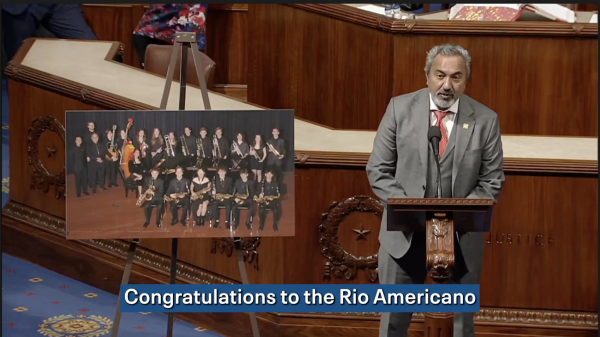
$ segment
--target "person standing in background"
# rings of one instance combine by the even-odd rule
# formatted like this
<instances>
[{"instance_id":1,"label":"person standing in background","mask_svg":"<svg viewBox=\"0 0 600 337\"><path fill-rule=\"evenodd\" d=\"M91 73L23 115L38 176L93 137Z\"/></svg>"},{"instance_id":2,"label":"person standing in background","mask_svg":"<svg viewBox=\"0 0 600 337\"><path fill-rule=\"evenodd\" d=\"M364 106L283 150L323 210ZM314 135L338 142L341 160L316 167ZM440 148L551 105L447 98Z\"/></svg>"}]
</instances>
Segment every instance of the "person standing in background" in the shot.
<instances>
[{"instance_id":1,"label":"person standing in background","mask_svg":"<svg viewBox=\"0 0 600 337\"><path fill-rule=\"evenodd\" d=\"M25 39L36 36L37 29L42 25L57 37L63 39L73 39L98 40L95 34L84 18L83 12L79 4L2 4L2 29L4 33L4 46L7 60L10 61L14 56Z\"/></svg>"},{"instance_id":2,"label":"person standing in background","mask_svg":"<svg viewBox=\"0 0 600 337\"><path fill-rule=\"evenodd\" d=\"M177 32L194 32L196 33L199 50L205 50L206 46L206 39L205 35L206 25L206 15L209 4L152 4L149 10L145 12L133 33L133 44L137 52L143 68L145 63L145 56L146 48L152 44L157 44L164 45L173 44Z\"/></svg>"}]
</instances>

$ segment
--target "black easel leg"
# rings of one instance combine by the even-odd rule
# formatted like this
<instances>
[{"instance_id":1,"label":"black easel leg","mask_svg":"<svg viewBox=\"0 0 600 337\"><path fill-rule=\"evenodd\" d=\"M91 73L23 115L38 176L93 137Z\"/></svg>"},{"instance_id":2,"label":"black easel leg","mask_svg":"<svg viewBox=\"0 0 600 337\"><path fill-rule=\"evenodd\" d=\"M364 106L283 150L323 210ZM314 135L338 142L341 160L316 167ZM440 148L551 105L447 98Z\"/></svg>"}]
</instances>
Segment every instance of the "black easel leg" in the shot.
<instances>
[{"instance_id":1,"label":"black easel leg","mask_svg":"<svg viewBox=\"0 0 600 337\"><path fill-rule=\"evenodd\" d=\"M239 268L243 284L249 284L246 267L244 260L243 251L241 248L241 238L234 238L234 242L237 255ZM260 337L257 319L256 317L256 313L250 311L249 315L253 334L253 337Z\"/></svg>"},{"instance_id":2,"label":"black easel leg","mask_svg":"<svg viewBox=\"0 0 600 337\"><path fill-rule=\"evenodd\" d=\"M170 268L170 284L176 284L177 267L178 245L178 238L174 238L172 241L171 265ZM168 318L167 337L172 337L173 335L174 313L168 313Z\"/></svg>"},{"instance_id":3,"label":"black easel leg","mask_svg":"<svg viewBox=\"0 0 600 337\"><path fill-rule=\"evenodd\" d=\"M139 243L139 239L131 239L130 246L128 252L125 269L124 270L121 284L124 285L128 284L132 268L133 260L135 255L135 251L138 243ZM115 317L113 324L112 331L112 337L117 337L121 318L122 314L120 308L120 290L119 293Z\"/></svg>"}]
</instances>

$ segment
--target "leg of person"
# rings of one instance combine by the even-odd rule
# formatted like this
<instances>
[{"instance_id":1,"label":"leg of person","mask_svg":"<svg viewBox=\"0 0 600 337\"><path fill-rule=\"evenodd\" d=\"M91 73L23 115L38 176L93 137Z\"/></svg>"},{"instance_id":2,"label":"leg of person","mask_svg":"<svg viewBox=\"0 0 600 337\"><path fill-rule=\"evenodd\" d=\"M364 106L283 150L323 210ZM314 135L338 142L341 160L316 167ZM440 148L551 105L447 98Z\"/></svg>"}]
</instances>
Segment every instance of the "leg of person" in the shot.
<instances>
[{"instance_id":1,"label":"leg of person","mask_svg":"<svg viewBox=\"0 0 600 337\"><path fill-rule=\"evenodd\" d=\"M22 13L15 15L3 10L2 11L2 19L3 41L7 60L10 61L16 54L25 39L35 36L38 28L43 17L42 11L32 11L28 8ZM30 7L39 5L31 4ZM49 6L47 5L40 5L43 6Z\"/></svg>"},{"instance_id":2,"label":"leg of person","mask_svg":"<svg viewBox=\"0 0 600 337\"><path fill-rule=\"evenodd\" d=\"M171 226L173 226L177 224L179 220L178 219L178 210L177 206L178 204L172 201L170 204L170 208L172 217Z\"/></svg>"},{"instance_id":3,"label":"leg of person","mask_svg":"<svg viewBox=\"0 0 600 337\"><path fill-rule=\"evenodd\" d=\"M246 224L247 228L251 230L252 229L253 219L255 211L254 201L252 200L251 200L247 202L248 212L248 214Z\"/></svg>"},{"instance_id":4,"label":"leg of person","mask_svg":"<svg viewBox=\"0 0 600 337\"><path fill-rule=\"evenodd\" d=\"M212 219L214 223L214 228L219 228L220 224L220 211L219 206L223 203L216 201L214 203L213 201L212 215Z\"/></svg>"},{"instance_id":5,"label":"leg of person","mask_svg":"<svg viewBox=\"0 0 600 337\"><path fill-rule=\"evenodd\" d=\"M196 200L192 203L191 208L191 210L193 218L193 226L199 226L200 222L199 219L200 215L199 215L201 207L201 200Z\"/></svg>"},{"instance_id":6,"label":"leg of person","mask_svg":"<svg viewBox=\"0 0 600 337\"><path fill-rule=\"evenodd\" d=\"M59 38L66 39L98 40L97 39L96 35L86 21L81 6L78 4L55 4L48 16L44 19L44 23L50 31Z\"/></svg>"},{"instance_id":7,"label":"leg of person","mask_svg":"<svg viewBox=\"0 0 600 337\"><path fill-rule=\"evenodd\" d=\"M113 161L112 163L111 161L112 171L112 185L116 187L118 187L117 181L118 163L118 162Z\"/></svg>"},{"instance_id":8,"label":"leg of person","mask_svg":"<svg viewBox=\"0 0 600 337\"><path fill-rule=\"evenodd\" d=\"M156 201L157 207L157 217L156 224L158 228L162 227L162 222L164 215L165 207L165 202L161 200L157 200L159 201Z\"/></svg>"},{"instance_id":9,"label":"leg of person","mask_svg":"<svg viewBox=\"0 0 600 337\"><path fill-rule=\"evenodd\" d=\"M231 215L232 203L229 201L225 201L224 203L226 215L226 228L228 229L230 228L231 220Z\"/></svg>"},{"instance_id":10,"label":"leg of person","mask_svg":"<svg viewBox=\"0 0 600 337\"><path fill-rule=\"evenodd\" d=\"M264 229L266 218L267 211L266 210L265 206L261 204L259 207L259 223L260 221L259 231L263 231Z\"/></svg>"},{"instance_id":11,"label":"leg of person","mask_svg":"<svg viewBox=\"0 0 600 337\"><path fill-rule=\"evenodd\" d=\"M82 172L80 174L81 176L82 192L85 195L89 195L88 190L88 175L87 168L84 168Z\"/></svg>"},{"instance_id":12,"label":"leg of person","mask_svg":"<svg viewBox=\"0 0 600 337\"><path fill-rule=\"evenodd\" d=\"M96 193L98 168L96 163L90 163L88 167L88 183L93 193Z\"/></svg>"},{"instance_id":13,"label":"leg of person","mask_svg":"<svg viewBox=\"0 0 600 337\"><path fill-rule=\"evenodd\" d=\"M145 222L143 226L145 228L149 226L151 220L152 210L152 205L156 204L153 202L155 201L149 201L144 205L145 217ZM157 216L158 218L158 213Z\"/></svg>"},{"instance_id":14,"label":"leg of person","mask_svg":"<svg viewBox=\"0 0 600 337\"><path fill-rule=\"evenodd\" d=\"M424 235L413 235L411 246L408 251L402 258L398 259L393 258L382 246L380 246L378 258L379 277L380 284L423 284L426 277L426 259ZM407 337L412 318L412 313L381 313L379 337Z\"/></svg>"},{"instance_id":15,"label":"leg of person","mask_svg":"<svg viewBox=\"0 0 600 337\"><path fill-rule=\"evenodd\" d=\"M231 218L232 223L235 223L234 228L235 229L239 225L240 209L239 210L240 205L237 203L233 203L232 208L232 212L231 210L232 216L232 220Z\"/></svg>"},{"instance_id":16,"label":"leg of person","mask_svg":"<svg viewBox=\"0 0 600 337\"><path fill-rule=\"evenodd\" d=\"M277 233L278 229L278 225L280 220L281 220L282 214L282 206L280 201L275 201L273 204L273 209L274 225L274 229Z\"/></svg>"},{"instance_id":17,"label":"leg of person","mask_svg":"<svg viewBox=\"0 0 600 337\"><path fill-rule=\"evenodd\" d=\"M76 172L74 173L76 184L76 193L77 197L80 197L81 195L82 187L80 183L81 180L80 175L81 177L81 172Z\"/></svg>"},{"instance_id":18,"label":"leg of person","mask_svg":"<svg viewBox=\"0 0 600 337\"><path fill-rule=\"evenodd\" d=\"M182 205L182 215L181 224L185 227L189 226L188 225L187 221L188 221L189 212L190 208L190 202L188 198L185 199L181 201Z\"/></svg>"},{"instance_id":19,"label":"leg of person","mask_svg":"<svg viewBox=\"0 0 600 337\"><path fill-rule=\"evenodd\" d=\"M203 227L205 226L205 220L206 214L208 210L208 206L209 202L210 201L206 200L202 202L200 209L200 226Z\"/></svg>"},{"instance_id":20,"label":"leg of person","mask_svg":"<svg viewBox=\"0 0 600 337\"><path fill-rule=\"evenodd\" d=\"M97 177L98 181L98 184L101 190L106 190L106 186L105 188L106 182L106 175L105 173L106 167L105 163L100 163L102 164L98 165L98 173Z\"/></svg>"}]
</instances>

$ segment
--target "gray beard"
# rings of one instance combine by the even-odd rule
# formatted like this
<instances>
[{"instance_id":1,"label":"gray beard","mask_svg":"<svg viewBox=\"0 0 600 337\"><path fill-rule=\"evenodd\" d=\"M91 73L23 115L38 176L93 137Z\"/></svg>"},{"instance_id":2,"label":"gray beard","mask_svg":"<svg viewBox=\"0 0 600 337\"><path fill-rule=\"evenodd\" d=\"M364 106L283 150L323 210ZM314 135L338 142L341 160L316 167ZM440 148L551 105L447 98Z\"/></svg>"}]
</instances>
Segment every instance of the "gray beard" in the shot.
<instances>
[{"instance_id":1,"label":"gray beard","mask_svg":"<svg viewBox=\"0 0 600 337\"><path fill-rule=\"evenodd\" d=\"M431 95L433 96L432 99L439 109L444 110L449 108L456 102L456 98L453 98L449 101L444 100L439 98L436 93L436 95Z\"/></svg>"}]
</instances>

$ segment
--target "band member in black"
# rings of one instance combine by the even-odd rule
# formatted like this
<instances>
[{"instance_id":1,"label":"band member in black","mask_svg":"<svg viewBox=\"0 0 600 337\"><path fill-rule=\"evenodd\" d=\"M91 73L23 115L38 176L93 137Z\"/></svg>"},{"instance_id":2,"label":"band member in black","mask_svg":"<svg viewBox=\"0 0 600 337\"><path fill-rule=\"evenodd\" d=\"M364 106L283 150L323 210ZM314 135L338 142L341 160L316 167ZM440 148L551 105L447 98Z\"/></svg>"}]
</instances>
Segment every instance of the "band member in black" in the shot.
<instances>
[{"instance_id":1,"label":"band member in black","mask_svg":"<svg viewBox=\"0 0 600 337\"><path fill-rule=\"evenodd\" d=\"M181 163L185 158L181 152L181 149L179 145L175 136L174 132L170 132L165 138L165 158L163 158L164 162L162 162L159 166L166 177L165 179L168 187L168 185L175 175L176 169Z\"/></svg>"},{"instance_id":2,"label":"band member in black","mask_svg":"<svg viewBox=\"0 0 600 337\"><path fill-rule=\"evenodd\" d=\"M187 126L184 129L184 135L182 141L182 147L184 142L186 151L190 151L184 155L189 158L187 159L185 165L191 167L195 165L197 152L197 147L196 138L197 137L193 136L191 127Z\"/></svg>"},{"instance_id":3,"label":"band member in black","mask_svg":"<svg viewBox=\"0 0 600 337\"><path fill-rule=\"evenodd\" d=\"M156 222L157 227L162 227L162 219L164 212L164 182L159 177L159 173L160 173L158 169L152 169L150 177L147 178L144 183L144 194L150 188L154 188L154 194L151 200L146 202L144 205L145 215L145 220L144 227L148 227L150 223L151 219L152 211L153 206L157 207Z\"/></svg>"},{"instance_id":4,"label":"band member in black","mask_svg":"<svg viewBox=\"0 0 600 337\"><path fill-rule=\"evenodd\" d=\"M264 167L264 162L267 157L267 152L266 147L260 134L256 134L249 153L250 163L250 168L254 176L254 180L259 183L262 181L262 174Z\"/></svg>"},{"instance_id":5,"label":"band member in black","mask_svg":"<svg viewBox=\"0 0 600 337\"><path fill-rule=\"evenodd\" d=\"M285 154L285 141L279 137L280 131L278 128L273 128L272 133L273 137L267 143L267 167L273 170L277 180L281 183L283 183L283 173L282 171Z\"/></svg>"},{"instance_id":6,"label":"band member in black","mask_svg":"<svg viewBox=\"0 0 600 337\"><path fill-rule=\"evenodd\" d=\"M198 161L195 166L200 167L207 168L211 166L212 162L213 146L212 141L210 137L208 137L208 132L206 128L202 127L200 130L200 135L197 139L197 151Z\"/></svg>"},{"instance_id":7,"label":"band member in black","mask_svg":"<svg viewBox=\"0 0 600 337\"><path fill-rule=\"evenodd\" d=\"M86 149L83 143L83 138L78 135L75 139L75 145L70 152L71 156L71 160L76 182L76 193L77 197L80 197L81 193L88 195L87 188L87 162Z\"/></svg>"},{"instance_id":8,"label":"band member in black","mask_svg":"<svg viewBox=\"0 0 600 337\"><path fill-rule=\"evenodd\" d=\"M244 141L244 137L242 133L236 133L236 139L232 142L230 150L231 155L231 169L236 170L244 168L247 168L247 158L249 154L250 148L248 144Z\"/></svg>"},{"instance_id":9,"label":"band member in black","mask_svg":"<svg viewBox=\"0 0 600 337\"><path fill-rule=\"evenodd\" d=\"M145 162L141 158L141 154L139 149L135 149L133 153L133 158L128 162L128 166L131 176L129 177L137 186L138 191L138 195L141 195L144 182L143 178L147 173L147 166Z\"/></svg>"},{"instance_id":10,"label":"band member in black","mask_svg":"<svg viewBox=\"0 0 600 337\"><path fill-rule=\"evenodd\" d=\"M135 140L133 142L134 147L140 150L140 152L142 156L142 160L148 160L147 157L148 154L147 151L149 147L147 143L146 142L146 132L144 129L140 129L136 134Z\"/></svg>"},{"instance_id":11,"label":"band member in black","mask_svg":"<svg viewBox=\"0 0 600 337\"><path fill-rule=\"evenodd\" d=\"M234 228L235 229L240 225L240 211L239 207L246 207L248 210L248 217L246 223L247 229L252 229L252 224L255 211L254 204L255 187L254 182L248 180L248 173L247 169L240 169L240 178L236 182L233 189L234 201L232 209Z\"/></svg>"},{"instance_id":12,"label":"band member in black","mask_svg":"<svg viewBox=\"0 0 600 337\"><path fill-rule=\"evenodd\" d=\"M205 224L205 219L208 209L212 187L212 184L205 171L202 167L196 170L196 176L192 180L192 184L191 191L192 189L191 199L192 203L193 225L203 227Z\"/></svg>"},{"instance_id":13,"label":"band member in black","mask_svg":"<svg viewBox=\"0 0 600 337\"><path fill-rule=\"evenodd\" d=\"M101 190L106 190L105 183L105 159L108 152L105 146L100 143L98 134L94 132L91 137L91 143L86 148L86 158L88 165L87 169L88 171L88 182L93 193L96 193L96 187L99 186Z\"/></svg>"},{"instance_id":14,"label":"band member in black","mask_svg":"<svg viewBox=\"0 0 600 337\"><path fill-rule=\"evenodd\" d=\"M182 213L181 224L185 227L187 227L187 219L190 206L190 181L183 177L184 169L181 167L177 167L175 172L176 178L170 181L166 194L169 196L171 205L170 205L172 217L171 226L175 226L179 221L177 207L180 205L183 211Z\"/></svg>"},{"instance_id":15,"label":"band member in black","mask_svg":"<svg viewBox=\"0 0 600 337\"><path fill-rule=\"evenodd\" d=\"M231 178L226 176L227 170L227 166L220 166L218 169L218 176L213 179L213 189L212 193L213 201L210 205L211 221L210 220L211 228L214 220L214 227L219 229L220 221L220 213L219 206L224 207L226 212L226 226L228 230L230 227L230 219L233 194L233 183Z\"/></svg>"},{"instance_id":16,"label":"band member in black","mask_svg":"<svg viewBox=\"0 0 600 337\"><path fill-rule=\"evenodd\" d=\"M118 151L117 143L113 141L113 131L109 129L105 131L107 142L107 155L105 156L106 160L106 173L108 180L108 188L113 186L118 187L117 180L117 174L119 166L119 162Z\"/></svg>"},{"instance_id":17,"label":"band member in black","mask_svg":"<svg viewBox=\"0 0 600 337\"><path fill-rule=\"evenodd\" d=\"M84 144L86 147L92 143L92 142L91 138L92 134L96 132L96 124L97 123L89 121L87 125L88 130L85 133L83 139ZM100 141L100 136L99 139Z\"/></svg>"},{"instance_id":18,"label":"band member in black","mask_svg":"<svg viewBox=\"0 0 600 337\"><path fill-rule=\"evenodd\" d=\"M149 167L155 167L158 163L163 157L163 149L165 140L163 138L161 130L158 128L154 128L151 140L149 146L150 151L149 162Z\"/></svg>"},{"instance_id":19,"label":"band member in black","mask_svg":"<svg viewBox=\"0 0 600 337\"><path fill-rule=\"evenodd\" d=\"M218 167L223 165L227 166L227 162L229 158L229 142L223 135L223 130L220 126L215 129L215 134L213 137L213 150L214 166Z\"/></svg>"},{"instance_id":20,"label":"band member in black","mask_svg":"<svg viewBox=\"0 0 600 337\"><path fill-rule=\"evenodd\" d=\"M120 152L123 148L123 144L125 143L125 141L127 134L126 130L121 129L119 133L119 136L116 141L117 147L117 148Z\"/></svg>"},{"instance_id":21,"label":"band member in black","mask_svg":"<svg viewBox=\"0 0 600 337\"><path fill-rule=\"evenodd\" d=\"M268 209L272 210L274 219L274 223L273 228L276 233L278 230L278 224L282 216L279 188L278 184L274 178L274 173L272 169L267 169L265 173L265 179L262 186L261 192L259 195L260 215L260 226L259 230L262 231L264 228Z\"/></svg>"}]
</instances>

